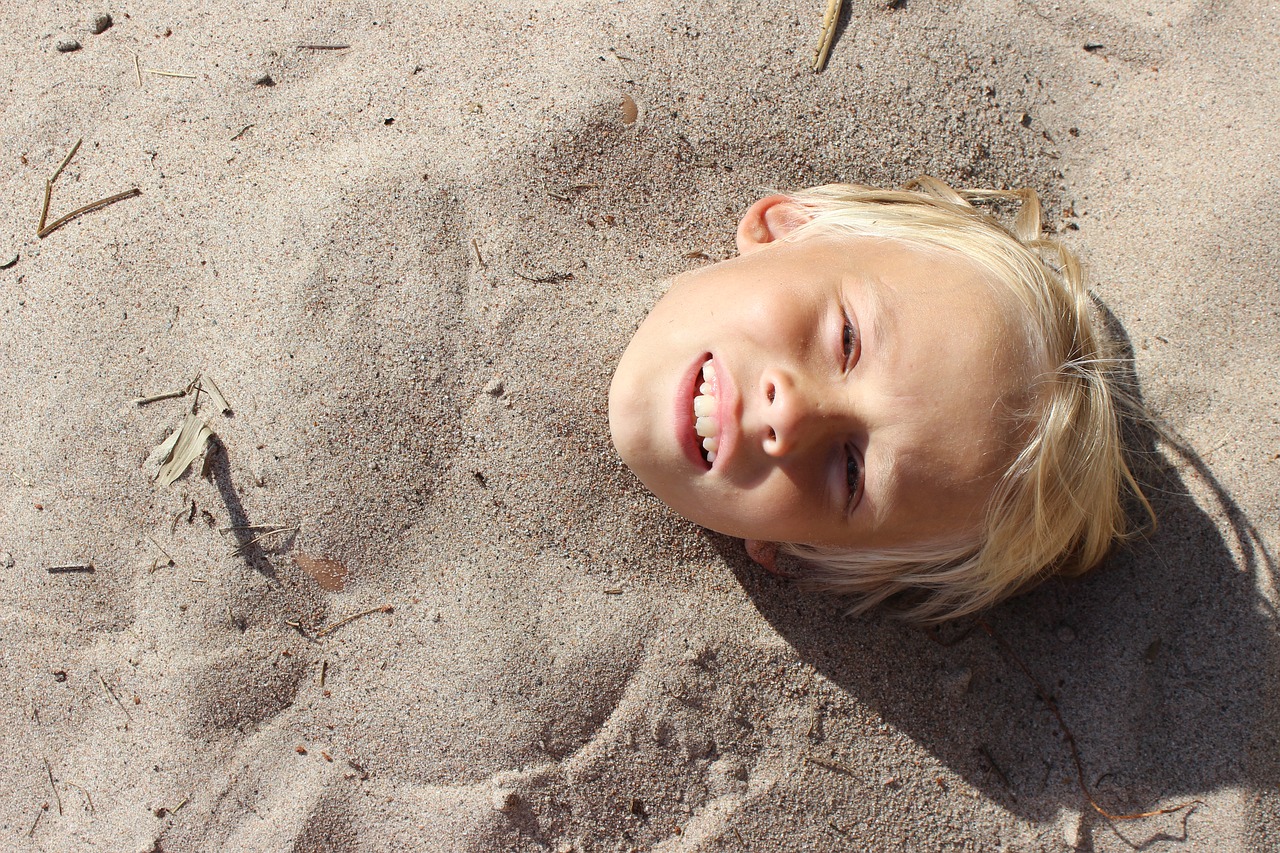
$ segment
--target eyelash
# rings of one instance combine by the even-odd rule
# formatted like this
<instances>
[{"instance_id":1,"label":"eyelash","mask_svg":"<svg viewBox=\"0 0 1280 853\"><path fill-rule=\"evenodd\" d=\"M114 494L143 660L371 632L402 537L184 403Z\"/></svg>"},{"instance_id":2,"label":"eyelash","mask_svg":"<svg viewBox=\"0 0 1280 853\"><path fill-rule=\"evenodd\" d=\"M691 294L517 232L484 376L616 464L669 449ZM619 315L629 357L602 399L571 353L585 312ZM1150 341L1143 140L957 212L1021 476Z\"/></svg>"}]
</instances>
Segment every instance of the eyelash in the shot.
<instances>
[{"instance_id":1,"label":"eyelash","mask_svg":"<svg viewBox=\"0 0 1280 853\"><path fill-rule=\"evenodd\" d=\"M842 341L842 353L846 371L853 366L854 356L859 348L859 333L851 320L846 313L843 318Z\"/></svg>"},{"instance_id":2,"label":"eyelash","mask_svg":"<svg viewBox=\"0 0 1280 853\"><path fill-rule=\"evenodd\" d=\"M856 452L851 446L845 449L846 478L848 491L847 512L853 509L854 501L858 494L861 480L861 469Z\"/></svg>"},{"instance_id":3,"label":"eyelash","mask_svg":"<svg viewBox=\"0 0 1280 853\"><path fill-rule=\"evenodd\" d=\"M851 511L859 491L862 472L860 463L856 452L852 446L845 446L845 467L848 498L846 512ZM841 339L841 346L844 368L846 372L855 365L860 343L857 329L848 315L844 312Z\"/></svg>"}]
</instances>

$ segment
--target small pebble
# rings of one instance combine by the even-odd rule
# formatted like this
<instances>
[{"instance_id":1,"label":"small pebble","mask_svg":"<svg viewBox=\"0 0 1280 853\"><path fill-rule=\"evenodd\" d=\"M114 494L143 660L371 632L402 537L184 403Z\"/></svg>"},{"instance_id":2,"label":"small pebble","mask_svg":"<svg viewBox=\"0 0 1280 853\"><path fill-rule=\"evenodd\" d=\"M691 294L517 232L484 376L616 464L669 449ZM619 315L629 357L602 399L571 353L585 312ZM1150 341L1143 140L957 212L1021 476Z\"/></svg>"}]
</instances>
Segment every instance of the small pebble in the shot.
<instances>
[{"instance_id":1,"label":"small pebble","mask_svg":"<svg viewBox=\"0 0 1280 853\"><path fill-rule=\"evenodd\" d=\"M492 396L500 396L505 388L503 384L499 379L495 378L489 381L484 387L484 392Z\"/></svg>"},{"instance_id":2,"label":"small pebble","mask_svg":"<svg viewBox=\"0 0 1280 853\"><path fill-rule=\"evenodd\" d=\"M264 75L254 81L256 86L270 87L277 85L269 73Z\"/></svg>"},{"instance_id":3,"label":"small pebble","mask_svg":"<svg viewBox=\"0 0 1280 853\"><path fill-rule=\"evenodd\" d=\"M15 561L11 553L7 552L0 552L0 561L5 569L13 568L15 565Z\"/></svg>"},{"instance_id":4,"label":"small pebble","mask_svg":"<svg viewBox=\"0 0 1280 853\"><path fill-rule=\"evenodd\" d=\"M81 49L81 45L76 39L65 39L59 41L56 46L57 51L64 53L68 53L77 51Z\"/></svg>"},{"instance_id":5,"label":"small pebble","mask_svg":"<svg viewBox=\"0 0 1280 853\"><path fill-rule=\"evenodd\" d=\"M492 806L495 811L504 812L510 811L518 805L519 801L519 796L516 791L502 788L498 788L493 792L492 799Z\"/></svg>"},{"instance_id":6,"label":"small pebble","mask_svg":"<svg viewBox=\"0 0 1280 853\"><path fill-rule=\"evenodd\" d=\"M107 13L102 13L94 17L90 23L89 28L90 32L95 35L101 34L110 28L114 22L112 16Z\"/></svg>"}]
</instances>

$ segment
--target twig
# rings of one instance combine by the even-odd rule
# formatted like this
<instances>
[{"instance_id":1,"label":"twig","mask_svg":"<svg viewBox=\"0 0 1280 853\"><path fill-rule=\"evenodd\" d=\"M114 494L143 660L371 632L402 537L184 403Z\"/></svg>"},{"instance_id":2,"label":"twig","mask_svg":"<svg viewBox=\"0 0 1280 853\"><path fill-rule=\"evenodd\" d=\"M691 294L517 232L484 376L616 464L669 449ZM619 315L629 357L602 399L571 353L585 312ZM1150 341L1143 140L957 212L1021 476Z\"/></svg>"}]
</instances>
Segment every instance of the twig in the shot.
<instances>
[{"instance_id":1,"label":"twig","mask_svg":"<svg viewBox=\"0 0 1280 853\"><path fill-rule=\"evenodd\" d=\"M298 49L323 51L343 50L351 48L349 44L300 44Z\"/></svg>"},{"instance_id":2,"label":"twig","mask_svg":"<svg viewBox=\"0 0 1280 853\"><path fill-rule=\"evenodd\" d=\"M175 814L187 804L190 802L190 796L186 796L180 803L171 810L170 810L169 814Z\"/></svg>"},{"instance_id":3,"label":"twig","mask_svg":"<svg viewBox=\"0 0 1280 853\"><path fill-rule=\"evenodd\" d=\"M131 721L131 716L127 709L112 689L107 683L100 673L95 670L95 674L104 690L115 702L120 708L125 715L127 719Z\"/></svg>"},{"instance_id":4,"label":"twig","mask_svg":"<svg viewBox=\"0 0 1280 853\"><path fill-rule=\"evenodd\" d=\"M326 682L327 672L329 665L327 659L322 661L322 666L319 678L319 686L323 688Z\"/></svg>"},{"instance_id":5,"label":"twig","mask_svg":"<svg viewBox=\"0 0 1280 853\"><path fill-rule=\"evenodd\" d=\"M845 0L828 0L822 23L819 44L815 50L812 69L816 73L821 72L826 66L830 50L834 41L838 20Z\"/></svg>"},{"instance_id":6,"label":"twig","mask_svg":"<svg viewBox=\"0 0 1280 853\"><path fill-rule=\"evenodd\" d=\"M237 141L242 138L245 133L255 125L251 123L243 127L236 135L232 137L230 141Z\"/></svg>"},{"instance_id":7,"label":"twig","mask_svg":"<svg viewBox=\"0 0 1280 853\"><path fill-rule=\"evenodd\" d=\"M58 808L59 816L63 815L63 808L61 798L56 786L49 762L46 757L43 759L50 785L54 793Z\"/></svg>"},{"instance_id":8,"label":"twig","mask_svg":"<svg viewBox=\"0 0 1280 853\"><path fill-rule=\"evenodd\" d=\"M159 69L149 68L141 69L147 73L159 76L171 77L189 79L197 79L197 75Z\"/></svg>"},{"instance_id":9,"label":"twig","mask_svg":"<svg viewBox=\"0 0 1280 853\"><path fill-rule=\"evenodd\" d=\"M80 138L73 146L59 166L55 171L49 180L50 184L56 181L65 168L70 162L78 151L82 144L84 138Z\"/></svg>"},{"instance_id":10,"label":"twig","mask_svg":"<svg viewBox=\"0 0 1280 853\"><path fill-rule=\"evenodd\" d=\"M92 563L87 563L83 564L74 564L51 566L47 568L47 572L51 574L60 573L93 573L96 569Z\"/></svg>"},{"instance_id":11,"label":"twig","mask_svg":"<svg viewBox=\"0 0 1280 853\"><path fill-rule=\"evenodd\" d=\"M985 619L979 619L977 623L999 646L1004 653L1013 661L1031 683L1041 701L1050 711L1057 721L1069 746L1072 758L1076 768L1078 786L1089 805L1098 813L1107 819L1116 821L1133 820L1173 813L1203 802L1194 800L1170 807L1132 814L1113 814L1098 804L1090 792L1085 779L1083 764L1075 738L1055 702L1008 643L994 629Z\"/></svg>"},{"instance_id":12,"label":"twig","mask_svg":"<svg viewBox=\"0 0 1280 853\"><path fill-rule=\"evenodd\" d=\"M486 269L487 265L481 253L476 238L471 238L471 245L475 253L478 264L481 269Z\"/></svg>"},{"instance_id":13,"label":"twig","mask_svg":"<svg viewBox=\"0 0 1280 853\"><path fill-rule=\"evenodd\" d=\"M37 232L37 237L43 239L71 220L85 213L141 194L141 189L135 188L116 194L81 207L64 216Z\"/></svg>"},{"instance_id":14,"label":"twig","mask_svg":"<svg viewBox=\"0 0 1280 853\"><path fill-rule=\"evenodd\" d=\"M132 402L133 405L142 406L164 400L184 397L189 392L185 389L143 397L135 398Z\"/></svg>"},{"instance_id":15,"label":"twig","mask_svg":"<svg viewBox=\"0 0 1280 853\"><path fill-rule=\"evenodd\" d=\"M340 627L354 620L376 613L389 613L393 611L392 605L382 605L382 606L369 609L344 618L330 625L315 632L315 637L322 637L331 633Z\"/></svg>"},{"instance_id":16,"label":"twig","mask_svg":"<svg viewBox=\"0 0 1280 853\"><path fill-rule=\"evenodd\" d=\"M142 71L141 70L140 61L136 51L133 55L134 64L139 88L143 87Z\"/></svg>"}]
</instances>

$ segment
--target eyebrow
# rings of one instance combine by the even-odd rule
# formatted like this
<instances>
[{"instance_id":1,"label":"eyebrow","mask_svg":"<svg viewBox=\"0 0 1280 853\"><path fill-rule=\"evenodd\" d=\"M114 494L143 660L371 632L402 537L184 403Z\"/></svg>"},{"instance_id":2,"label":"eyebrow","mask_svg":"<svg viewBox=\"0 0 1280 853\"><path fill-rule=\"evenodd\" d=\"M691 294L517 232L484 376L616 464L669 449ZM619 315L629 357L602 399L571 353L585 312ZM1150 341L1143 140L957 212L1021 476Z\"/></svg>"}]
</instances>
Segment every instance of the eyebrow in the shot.
<instances>
[{"instance_id":1,"label":"eyebrow","mask_svg":"<svg viewBox=\"0 0 1280 853\"><path fill-rule=\"evenodd\" d=\"M867 303L871 312L872 348L870 355L872 365L882 369L887 360L886 353L892 346L892 338L885 317L892 312L888 307L883 283L872 277L862 277L859 282L867 296ZM867 455L865 451L863 458L863 495L861 503L871 500L869 508L878 514L892 501L893 484L897 482L898 466L897 454L890 447L880 453L874 492L869 487L873 481L867 475Z\"/></svg>"}]
</instances>

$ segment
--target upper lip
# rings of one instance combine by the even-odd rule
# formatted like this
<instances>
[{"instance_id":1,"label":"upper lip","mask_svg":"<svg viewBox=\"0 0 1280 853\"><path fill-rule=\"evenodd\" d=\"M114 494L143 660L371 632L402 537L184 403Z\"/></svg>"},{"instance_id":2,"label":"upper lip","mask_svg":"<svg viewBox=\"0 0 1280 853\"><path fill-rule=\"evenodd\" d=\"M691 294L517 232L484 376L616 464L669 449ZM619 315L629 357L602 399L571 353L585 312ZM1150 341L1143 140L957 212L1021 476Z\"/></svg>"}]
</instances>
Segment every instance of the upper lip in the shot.
<instances>
[{"instance_id":1,"label":"upper lip","mask_svg":"<svg viewBox=\"0 0 1280 853\"><path fill-rule=\"evenodd\" d=\"M739 420L738 415L740 408L737 390L729 371L721 359L713 355L712 360L717 380L716 396L717 400L717 416L719 431L719 441L716 453L716 460L712 467L718 469L731 457L739 436Z\"/></svg>"}]
</instances>

